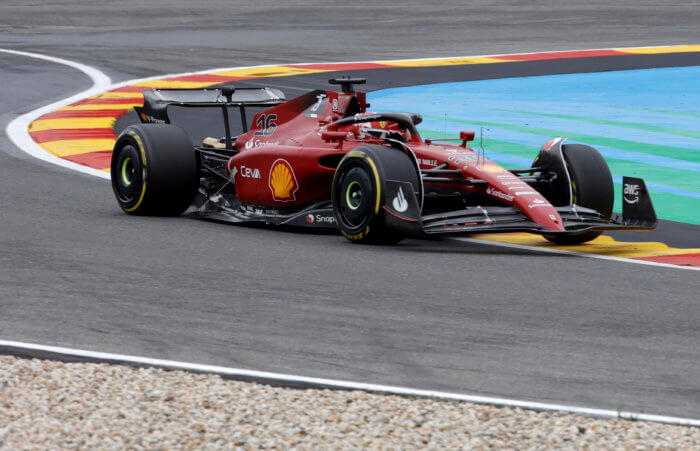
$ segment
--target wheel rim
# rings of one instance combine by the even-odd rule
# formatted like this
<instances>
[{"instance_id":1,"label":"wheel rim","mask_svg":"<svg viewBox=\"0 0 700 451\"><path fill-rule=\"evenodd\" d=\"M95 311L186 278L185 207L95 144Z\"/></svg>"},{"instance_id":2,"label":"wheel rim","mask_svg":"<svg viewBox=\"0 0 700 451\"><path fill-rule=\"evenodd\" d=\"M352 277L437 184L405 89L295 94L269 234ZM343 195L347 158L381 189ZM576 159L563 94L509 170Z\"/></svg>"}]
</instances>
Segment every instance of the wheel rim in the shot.
<instances>
[{"instance_id":1,"label":"wheel rim","mask_svg":"<svg viewBox=\"0 0 700 451\"><path fill-rule=\"evenodd\" d=\"M339 219L343 226L349 230L360 229L368 223L371 215L371 201L373 190L372 184L369 176L365 170L359 166L352 168L346 172L340 182L340 186L338 203L340 208L338 209Z\"/></svg>"},{"instance_id":2,"label":"wheel rim","mask_svg":"<svg viewBox=\"0 0 700 451\"><path fill-rule=\"evenodd\" d=\"M122 204L127 205L135 201L140 193L142 182L141 165L136 150L130 145L125 145L119 152L116 168L114 166L114 173L113 183L118 199Z\"/></svg>"},{"instance_id":3,"label":"wheel rim","mask_svg":"<svg viewBox=\"0 0 700 451\"><path fill-rule=\"evenodd\" d=\"M346 203L348 208L352 210L356 210L360 207L362 200L362 191L361 186L358 182L353 180L348 186L346 190Z\"/></svg>"},{"instance_id":4,"label":"wheel rim","mask_svg":"<svg viewBox=\"0 0 700 451\"><path fill-rule=\"evenodd\" d=\"M135 177L135 167L131 158L127 157L122 163L121 174L122 182L125 187L130 186L133 181Z\"/></svg>"}]
</instances>

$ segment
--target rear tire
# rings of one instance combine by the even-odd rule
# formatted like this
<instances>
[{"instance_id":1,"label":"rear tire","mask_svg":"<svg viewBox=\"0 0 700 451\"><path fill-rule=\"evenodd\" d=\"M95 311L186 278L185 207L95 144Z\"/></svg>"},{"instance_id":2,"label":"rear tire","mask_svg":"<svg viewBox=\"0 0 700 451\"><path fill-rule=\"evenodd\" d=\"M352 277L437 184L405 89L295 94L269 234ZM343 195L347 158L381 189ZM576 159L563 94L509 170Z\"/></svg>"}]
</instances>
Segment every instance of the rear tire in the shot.
<instances>
[{"instance_id":1,"label":"rear tire","mask_svg":"<svg viewBox=\"0 0 700 451\"><path fill-rule=\"evenodd\" d=\"M132 215L151 215L174 216L181 214L190 206L199 185L199 171L197 157L186 132L177 126L169 124L140 124L128 127L119 137L113 150L111 163L112 187L118 202L123 211Z\"/></svg>"},{"instance_id":2,"label":"rear tire","mask_svg":"<svg viewBox=\"0 0 700 451\"><path fill-rule=\"evenodd\" d=\"M581 144L563 144L562 151L571 180L573 199L574 204L593 209L599 212L606 220L611 218L614 201L614 191L611 173L605 160L599 152L592 147ZM590 231L586 232L575 232L568 234L543 234L546 239L557 244L572 245L590 241L600 236L603 231Z\"/></svg>"}]
</instances>

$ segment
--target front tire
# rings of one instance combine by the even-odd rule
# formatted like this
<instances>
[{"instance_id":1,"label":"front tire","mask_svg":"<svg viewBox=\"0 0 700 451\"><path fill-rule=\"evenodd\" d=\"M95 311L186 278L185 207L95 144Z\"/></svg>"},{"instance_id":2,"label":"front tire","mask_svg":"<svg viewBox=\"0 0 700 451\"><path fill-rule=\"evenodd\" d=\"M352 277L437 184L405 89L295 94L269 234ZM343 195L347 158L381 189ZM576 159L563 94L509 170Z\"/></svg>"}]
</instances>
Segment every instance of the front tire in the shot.
<instances>
[{"instance_id":1,"label":"front tire","mask_svg":"<svg viewBox=\"0 0 700 451\"><path fill-rule=\"evenodd\" d=\"M614 201L614 191L612 177L608 166L602 155L595 148L582 144L563 144L562 151L571 180L571 185L574 204L598 211L605 220L611 218ZM588 231L586 232L573 232L569 234L543 234L546 239L557 244L572 245L579 244L593 240L601 235L603 231Z\"/></svg>"},{"instance_id":2,"label":"front tire","mask_svg":"<svg viewBox=\"0 0 700 451\"><path fill-rule=\"evenodd\" d=\"M398 149L377 145L365 145L349 151L339 163L334 177L331 196L336 223L344 236L353 243L396 244L405 237L402 232L387 227L384 206L384 181L388 179L408 182L412 184L415 192L421 191L417 170L407 155Z\"/></svg>"},{"instance_id":3,"label":"front tire","mask_svg":"<svg viewBox=\"0 0 700 451\"><path fill-rule=\"evenodd\" d=\"M111 169L112 186L117 201L124 212L133 215L151 215L174 216L181 214L189 207L197 191L199 183L199 171L197 158L189 137L185 131L175 125L167 124L141 124L128 127L119 137L112 152Z\"/></svg>"}]
</instances>

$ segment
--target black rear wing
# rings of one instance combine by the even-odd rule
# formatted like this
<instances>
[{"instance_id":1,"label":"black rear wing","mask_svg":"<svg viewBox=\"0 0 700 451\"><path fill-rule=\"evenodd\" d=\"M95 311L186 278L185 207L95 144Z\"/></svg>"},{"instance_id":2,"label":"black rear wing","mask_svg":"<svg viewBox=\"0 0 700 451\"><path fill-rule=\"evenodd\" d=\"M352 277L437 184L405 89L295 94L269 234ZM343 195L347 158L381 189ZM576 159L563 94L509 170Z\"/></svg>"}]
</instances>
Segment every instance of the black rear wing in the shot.
<instances>
[{"instance_id":1,"label":"black rear wing","mask_svg":"<svg viewBox=\"0 0 700 451\"><path fill-rule=\"evenodd\" d=\"M240 118L243 131L247 133L248 129L245 107L267 107L276 105L287 101L282 91L272 88L237 88L229 85L218 88L188 89L152 89L143 91L144 101L143 107L133 107L142 123L152 123L169 124L168 107L172 105L183 107L201 108L214 107L221 107L225 129L226 149L232 149L232 143L230 129L228 107L238 107L240 112Z\"/></svg>"},{"instance_id":2,"label":"black rear wing","mask_svg":"<svg viewBox=\"0 0 700 451\"><path fill-rule=\"evenodd\" d=\"M272 106L282 103L286 100L284 93L277 89L271 88L235 88L231 86L225 86L220 88L186 89L151 89L143 92L144 100L143 107L134 107L142 123L171 123L167 111L169 106L190 107L196 108L207 107L220 107L225 113L228 107L239 107L244 131L248 130L245 113L245 106L253 106L257 107Z\"/></svg>"}]
</instances>

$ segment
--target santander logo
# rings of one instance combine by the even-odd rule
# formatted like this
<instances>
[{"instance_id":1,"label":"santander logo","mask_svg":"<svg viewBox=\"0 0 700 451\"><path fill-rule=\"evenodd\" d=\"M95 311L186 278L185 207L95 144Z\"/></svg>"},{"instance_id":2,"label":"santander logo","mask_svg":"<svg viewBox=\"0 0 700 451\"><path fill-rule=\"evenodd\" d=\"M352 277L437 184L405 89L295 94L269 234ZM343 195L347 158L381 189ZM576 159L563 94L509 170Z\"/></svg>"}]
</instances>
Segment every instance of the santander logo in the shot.
<instances>
[{"instance_id":1,"label":"santander logo","mask_svg":"<svg viewBox=\"0 0 700 451\"><path fill-rule=\"evenodd\" d=\"M486 191L486 193L493 196L494 197L505 200L510 202L513 201L514 197L512 195L504 193L500 191L490 187L488 187Z\"/></svg>"}]
</instances>

